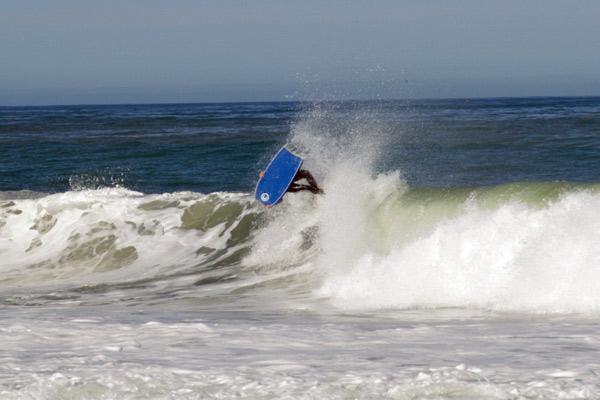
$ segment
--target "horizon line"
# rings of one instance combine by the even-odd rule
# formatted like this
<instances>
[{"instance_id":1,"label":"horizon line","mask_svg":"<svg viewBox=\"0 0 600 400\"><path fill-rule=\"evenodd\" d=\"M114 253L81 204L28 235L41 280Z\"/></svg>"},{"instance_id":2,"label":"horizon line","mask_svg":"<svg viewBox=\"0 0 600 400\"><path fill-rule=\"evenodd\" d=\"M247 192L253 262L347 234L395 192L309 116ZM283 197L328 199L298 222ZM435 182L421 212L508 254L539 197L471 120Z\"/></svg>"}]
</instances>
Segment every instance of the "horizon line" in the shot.
<instances>
[{"instance_id":1,"label":"horizon line","mask_svg":"<svg viewBox=\"0 0 600 400\"><path fill-rule=\"evenodd\" d=\"M232 105L239 104L254 104L311 103L336 103L359 102L375 102L398 101L443 101L466 100L492 100L515 99L587 99L600 98L600 94L593 95L540 95L518 96L480 96L458 97L417 97L395 98L353 98L333 100L332 99L318 100L267 100L245 101L193 101L171 102L117 102L113 103L103 102L51 104L34 104L4 105L0 104L0 109L19 108L47 108L51 107L102 106L143 106L188 105L209 105L228 104Z\"/></svg>"}]
</instances>

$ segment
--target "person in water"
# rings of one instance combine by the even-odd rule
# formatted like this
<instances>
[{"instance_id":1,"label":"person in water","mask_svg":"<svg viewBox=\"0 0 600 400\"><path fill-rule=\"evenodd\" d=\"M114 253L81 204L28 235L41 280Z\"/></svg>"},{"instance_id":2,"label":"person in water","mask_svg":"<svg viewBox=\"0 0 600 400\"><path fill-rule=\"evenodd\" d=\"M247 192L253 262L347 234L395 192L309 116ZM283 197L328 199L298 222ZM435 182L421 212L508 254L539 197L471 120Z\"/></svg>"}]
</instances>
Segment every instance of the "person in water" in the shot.
<instances>
[{"instance_id":1,"label":"person in water","mask_svg":"<svg viewBox=\"0 0 600 400\"><path fill-rule=\"evenodd\" d=\"M291 193L305 190L309 191L314 194L323 194L324 192L318 185L315 179L309 171L300 169L293 178L292 182L287 191ZM304 179L306 180L307 184L302 184L296 183Z\"/></svg>"},{"instance_id":2,"label":"person in water","mask_svg":"<svg viewBox=\"0 0 600 400\"><path fill-rule=\"evenodd\" d=\"M309 171L300 169L296 174L286 192L292 193L307 190L314 194L323 194L324 192L318 185L315 179ZM302 180L306 180L307 184L303 184L297 183ZM264 175L264 172L260 171L259 176L261 179Z\"/></svg>"}]
</instances>

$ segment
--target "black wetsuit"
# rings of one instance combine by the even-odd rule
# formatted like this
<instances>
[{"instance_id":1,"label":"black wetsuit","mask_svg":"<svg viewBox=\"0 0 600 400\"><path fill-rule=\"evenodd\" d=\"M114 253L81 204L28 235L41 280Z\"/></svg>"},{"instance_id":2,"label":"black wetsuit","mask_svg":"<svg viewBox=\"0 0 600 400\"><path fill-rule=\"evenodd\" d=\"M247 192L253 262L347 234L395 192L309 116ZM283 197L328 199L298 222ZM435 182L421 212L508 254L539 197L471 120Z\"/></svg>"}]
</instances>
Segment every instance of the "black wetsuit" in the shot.
<instances>
[{"instance_id":1,"label":"black wetsuit","mask_svg":"<svg viewBox=\"0 0 600 400\"><path fill-rule=\"evenodd\" d=\"M300 169L296 174L293 179L292 183L286 192L296 192L300 191L307 190L315 194L320 194L324 191L320 189L315 179L309 171ZM304 184L298 184L297 182L303 179L307 181L308 185Z\"/></svg>"}]
</instances>

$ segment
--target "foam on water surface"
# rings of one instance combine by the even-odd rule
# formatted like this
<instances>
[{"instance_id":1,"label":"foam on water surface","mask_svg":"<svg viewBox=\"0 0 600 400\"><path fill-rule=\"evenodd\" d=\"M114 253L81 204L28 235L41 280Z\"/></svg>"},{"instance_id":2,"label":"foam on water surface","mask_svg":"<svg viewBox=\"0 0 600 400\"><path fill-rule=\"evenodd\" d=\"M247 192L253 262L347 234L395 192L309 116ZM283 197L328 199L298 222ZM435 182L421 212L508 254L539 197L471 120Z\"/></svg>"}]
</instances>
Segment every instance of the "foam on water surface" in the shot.
<instances>
[{"instance_id":1,"label":"foam on water surface","mask_svg":"<svg viewBox=\"0 0 600 400\"><path fill-rule=\"evenodd\" d=\"M292 124L288 145L300 154L327 194L321 197L303 193L287 195L281 204L267 212L245 192L180 192L148 194L119 187L105 188L97 175L74 175L69 192L51 193L15 191L0 192L0 399L147 399L254 398L308 399L340 398L449 399L600 398L600 327L596 320L600 310L598 285L600 188L597 184L558 182L554 179L487 185L411 186L403 168L386 168L382 155L399 140L382 115L363 107L340 113L323 103ZM122 187L128 178L112 171L108 180ZM449 138L445 145L467 146L462 155L471 154L472 145ZM110 138L119 149L127 134ZM182 150L196 139L179 137ZM174 180L167 187L180 188L186 182ZM439 137L428 138L430 146L437 147ZM143 166L153 171L155 166L145 160ZM203 146L215 138L202 137ZM417 139L408 135L408 147ZM157 143L145 143L147 152Z\"/></svg>"},{"instance_id":2,"label":"foam on water surface","mask_svg":"<svg viewBox=\"0 0 600 400\"><path fill-rule=\"evenodd\" d=\"M276 319L266 318L259 324L224 312L218 320L184 320L177 322L130 322L125 324L103 319L89 320L79 318L50 322L9 319L0 330L0 339L11 350L2 354L0 395L7 399L39 398L44 399L84 398L89 399L244 398L385 398L396 399L441 398L474 399L559 398L571 399L594 398L600 394L596 375L600 369L597 359L598 352L589 341L597 340L594 322L581 320L570 323L503 318L502 325L490 324L486 319L437 322L422 316L417 321L403 322L373 318L332 318L325 324L311 318L299 318L281 315ZM581 352L577 360L560 360L562 349L567 348ZM530 354L525 359L513 348Z\"/></svg>"}]
</instances>

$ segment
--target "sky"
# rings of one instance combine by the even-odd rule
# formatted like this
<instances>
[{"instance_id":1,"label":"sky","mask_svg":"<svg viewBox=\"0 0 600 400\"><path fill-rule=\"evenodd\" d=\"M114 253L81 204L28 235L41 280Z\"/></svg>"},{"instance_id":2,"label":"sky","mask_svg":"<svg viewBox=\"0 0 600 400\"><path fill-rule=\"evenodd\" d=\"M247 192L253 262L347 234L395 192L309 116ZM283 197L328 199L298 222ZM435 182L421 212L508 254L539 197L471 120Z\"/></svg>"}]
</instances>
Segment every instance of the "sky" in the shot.
<instances>
[{"instance_id":1,"label":"sky","mask_svg":"<svg viewBox=\"0 0 600 400\"><path fill-rule=\"evenodd\" d=\"M353 98L409 98L600 95L600 1L426 0L399 1L257 0L249 1L203 0L0 0L0 105L253 101Z\"/></svg>"}]
</instances>

